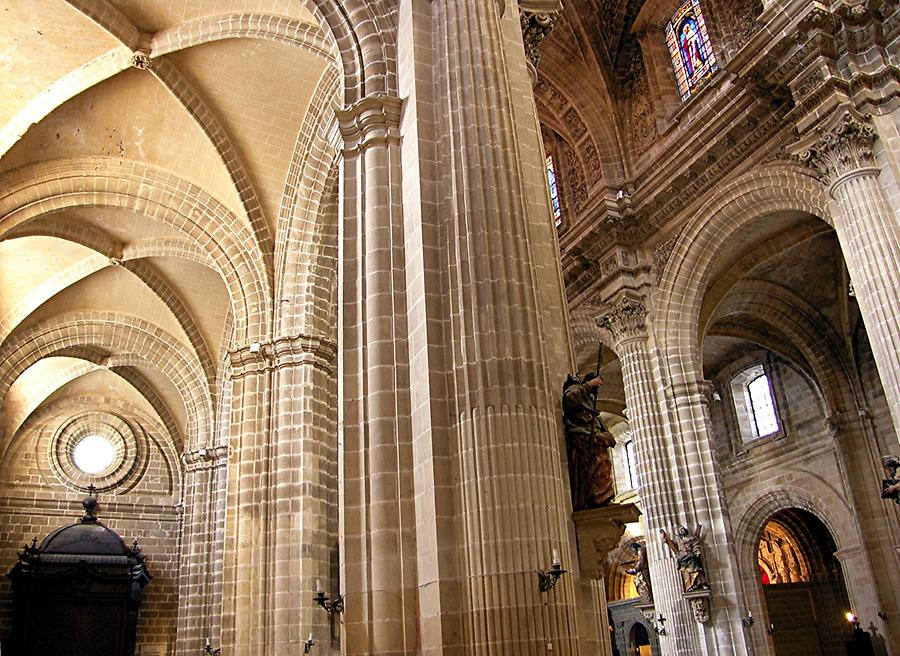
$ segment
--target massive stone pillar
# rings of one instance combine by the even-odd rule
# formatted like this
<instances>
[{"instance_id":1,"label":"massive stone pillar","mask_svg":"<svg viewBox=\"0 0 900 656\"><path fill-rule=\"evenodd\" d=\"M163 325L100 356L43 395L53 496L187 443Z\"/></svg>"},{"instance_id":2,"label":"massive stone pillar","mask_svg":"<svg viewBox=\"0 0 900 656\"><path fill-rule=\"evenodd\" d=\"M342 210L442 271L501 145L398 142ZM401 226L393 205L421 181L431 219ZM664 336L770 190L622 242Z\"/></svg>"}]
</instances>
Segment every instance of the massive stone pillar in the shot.
<instances>
[{"instance_id":1,"label":"massive stone pillar","mask_svg":"<svg viewBox=\"0 0 900 656\"><path fill-rule=\"evenodd\" d=\"M868 119L847 110L838 113L826 123L819 137L801 156L817 169L833 200L833 222L849 272L889 406L895 430L900 434L900 293L900 222L879 180L880 169L875 158L873 148L878 135Z\"/></svg>"},{"instance_id":2,"label":"massive stone pillar","mask_svg":"<svg viewBox=\"0 0 900 656\"><path fill-rule=\"evenodd\" d=\"M724 502L714 452L704 381L691 379L683 372L672 373L663 366L667 355L651 350L652 332L647 329L648 311L642 299L626 292L607 308L597 324L613 336L622 366L629 420L635 439L641 501L648 532L648 552L657 610L667 617L666 635L659 638L663 654L708 655L747 654L748 646L741 621L746 603L738 586L738 569L732 542L730 522ZM670 534L681 524L693 532L698 524L703 526L703 558L710 589L710 599L684 597L681 579L671 552L661 539L659 532L662 528ZM661 384L669 376L669 385Z\"/></svg>"},{"instance_id":3,"label":"massive stone pillar","mask_svg":"<svg viewBox=\"0 0 900 656\"><path fill-rule=\"evenodd\" d=\"M272 376L271 364L263 350L247 346L231 353L232 408L229 443L230 451L226 522L227 529L223 598L221 645L224 652L243 656L263 654L271 624L266 605L275 583L269 573L269 525L272 509L269 498L273 475L271 467Z\"/></svg>"},{"instance_id":4,"label":"massive stone pillar","mask_svg":"<svg viewBox=\"0 0 900 656\"><path fill-rule=\"evenodd\" d=\"M348 654L476 654L480 655L579 654L576 588L577 560L572 536L559 415L559 390L568 361L563 298L535 119L521 104L531 95L518 16L493 2L404 0L400 14L400 88L405 104L390 96L371 96L338 114L344 139L341 204L339 361L342 458L344 629ZM539 591L536 570L549 568L554 548L572 572L547 594Z\"/></svg>"},{"instance_id":5,"label":"massive stone pillar","mask_svg":"<svg viewBox=\"0 0 900 656\"><path fill-rule=\"evenodd\" d=\"M598 326L609 334L621 363L627 413L635 447L636 466L639 483L641 507L647 532L647 550L653 588L655 612L665 618L666 634L658 637L664 654L703 654L690 604L682 597L683 589L679 573L673 568L671 554L660 538L661 528L669 532L686 520L685 507L672 473L673 450L666 438L656 390L658 383L652 367L647 320L647 308L642 298L625 296L607 307L597 321Z\"/></svg>"},{"instance_id":6,"label":"massive stone pillar","mask_svg":"<svg viewBox=\"0 0 900 656\"><path fill-rule=\"evenodd\" d=\"M335 360L335 345L324 338L301 335L250 346L231 353L232 403L223 615L221 643L224 653L246 656L271 653L300 653L306 636L312 631L320 641L328 641L328 619L312 602L316 577L327 582L331 571L331 553L335 538L329 525L328 506L333 503L335 438L327 407Z\"/></svg>"}]
</instances>

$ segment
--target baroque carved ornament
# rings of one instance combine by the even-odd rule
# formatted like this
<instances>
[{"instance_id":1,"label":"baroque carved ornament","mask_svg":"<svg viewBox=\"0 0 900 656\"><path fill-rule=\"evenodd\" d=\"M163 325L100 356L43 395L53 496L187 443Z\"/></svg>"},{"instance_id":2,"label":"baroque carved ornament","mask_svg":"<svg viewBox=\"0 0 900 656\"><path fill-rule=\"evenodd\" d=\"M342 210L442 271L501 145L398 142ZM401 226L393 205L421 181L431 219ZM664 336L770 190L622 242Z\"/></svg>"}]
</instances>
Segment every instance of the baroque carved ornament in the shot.
<instances>
[{"instance_id":1,"label":"baroque carved ornament","mask_svg":"<svg viewBox=\"0 0 900 656\"><path fill-rule=\"evenodd\" d=\"M609 332L617 342L646 336L646 318L648 311L646 306L642 299L625 296L616 302L605 307L605 314L596 320L598 327Z\"/></svg>"},{"instance_id":2,"label":"baroque carved ornament","mask_svg":"<svg viewBox=\"0 0 900 656\"><path fill-rule=\"evenodd\" d=\"M875 167L876 163L873 151L873 146L878 133L865 117L859 118L851 111L844 111L836 125L822 135L814 145L798 155L801 161L817 170L825 184L831 185L842 176L853 171Z\"/></svg>"}]
</instances>

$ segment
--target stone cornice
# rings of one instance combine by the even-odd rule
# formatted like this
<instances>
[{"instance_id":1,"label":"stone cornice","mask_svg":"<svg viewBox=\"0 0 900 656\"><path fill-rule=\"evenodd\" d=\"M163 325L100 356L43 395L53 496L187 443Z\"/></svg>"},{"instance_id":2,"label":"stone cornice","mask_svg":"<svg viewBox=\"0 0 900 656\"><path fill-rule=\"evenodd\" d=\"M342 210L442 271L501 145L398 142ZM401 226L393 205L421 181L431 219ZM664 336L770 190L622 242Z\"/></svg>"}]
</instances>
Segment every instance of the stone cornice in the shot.
<instances>
[{"instance_id":1,"label":"stone cornice","mask_svg":"<svg viewBox=\"0 0 900 656\"><path fill-rule=\"evenodd\" d=\"M818 131L798 144L797 153L800 161L815 169L824 183L832 187L846 176L860 170L872 170L877 171L873 148L874 143L878 136L875 129L866 117L846 109L839 112Z\"/></svg>"},{"instance_id":2,"label":"stone cornice","mask_svg":"<svg viewBox=\"0 0 900 656\"><path fill-rule=\"evenodd\" d=\"M341 135L344 140L344 154L350 154L364 150L371 145L392 142L399 143L400 135L399 128L401 115L402 101L397 97L386 94L378 93L367 96L348 108L335 110Z\"/></svg>"}]
</instances>

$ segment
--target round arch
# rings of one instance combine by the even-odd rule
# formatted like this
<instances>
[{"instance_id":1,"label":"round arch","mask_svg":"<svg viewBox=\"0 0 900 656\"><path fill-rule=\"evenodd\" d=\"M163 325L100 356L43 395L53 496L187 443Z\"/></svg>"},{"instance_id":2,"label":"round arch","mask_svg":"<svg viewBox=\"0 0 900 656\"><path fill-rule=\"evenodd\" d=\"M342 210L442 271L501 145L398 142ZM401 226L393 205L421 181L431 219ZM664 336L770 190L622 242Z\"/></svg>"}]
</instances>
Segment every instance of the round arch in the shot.
<instances>
[{"instance_id":1,"label":"round arch","mask_svg":"<svg viewBox=\"0 0 900 656\"><path fill-rule=\"evenodd\" d=\"M828 205L825 191L820 182L797 167L773 166L746 174L721 188L718 193L693 212L693 218L679 236L662 272L657 292L656 315L656 337L666 358L673 382L701 380L699 323L702 303L711 281L712 272L724 245L744 227L778 213L791 212L814 216L828 222Z\"/></svg>"}]
</instances>

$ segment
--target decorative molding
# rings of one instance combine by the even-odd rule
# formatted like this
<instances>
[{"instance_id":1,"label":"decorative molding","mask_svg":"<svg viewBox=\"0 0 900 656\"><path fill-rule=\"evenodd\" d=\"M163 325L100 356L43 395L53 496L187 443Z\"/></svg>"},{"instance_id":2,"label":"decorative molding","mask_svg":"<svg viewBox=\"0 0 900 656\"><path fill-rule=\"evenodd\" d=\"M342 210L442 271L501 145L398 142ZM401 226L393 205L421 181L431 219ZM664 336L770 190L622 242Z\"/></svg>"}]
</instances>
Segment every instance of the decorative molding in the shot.
<instances>
[{"instance_id":1,"label":"decorative molding","mask_svg":"<svg viewBox=\"0 0 900 656\"><path fill-rule=\"evenodd\" d=\"M600 309L605 313L596 320L597 327L610 333L617 344L627 340L647 337L646 319L648 312L647 306L642 299L626 295L615 302Z\"/></svg>"},{"instance_id":2,"label":"decorative molding","mask_svg":"<svg viewBox=\"0 0 900 656\"><path fill-rule=\"evenodd\" d=\"M191 472L201 470L214 468L226 464L229 456L229 447L224 445L209 447L202 447L193 451L185 452L182 457L187 472Z\"/></svg>"},{"instance_id":3,"label":"decorative molding","mask_svg":"<svg viewBox=\"0 0 900 656\"><path fill-rule=\"evenodd\" d=\"M520 22L526 58L533 85L537 83L537 70L540 60L540 55L538 48L543 40L549 35L553 28L556 17L554 13L542 11L530 11L520 6L519 11Z\"/></svg>"},{"instance_id":4,"label":"decorative molding","mask_svg":"<svg viewBox=\"0 0 900 656\"><path fill-rule=\"evenodd\" d=\"M135 51L132 56L130 62L132 67L141 70L150 70L152 63L149 53L142 51Z\"/></svg>"},{"instance_id":5,"label":"decorative molding","mask_svg":"<svg viewBox=\"0 0 900 656\"><path fill-rule=\"evenodd\" d=\"M232 379L250 374L287 367L309 365L317 368L329 375L333 375L337 356L337 343L322 336L299 334L297 335L280 337L270 341L254 343L229 352Z\"/></svg>"},{"instance_id":6,"label":"decorative molding","mask_svg":"<svg viewBox=\"0 0 900 656\"><path fill-rule=\"evenodd\" d=\"M372 144L399 143L400 139L399 130L402 106L402 100L398 97L382 93L376 93L365 97L349 107L335 110L340 132L344 140L344 155L350 155L362 151Z\"/></svg>"},{"instance_id":7,"label":"decorative molding","mask_svg":"<svg viewBox=\"0 0 900 656\"><path fill-rule=\"evenodd\" d=\"M658 287L666 266L677 242L684 228L683 228L658 245L657 245L653 252L653 265L655 273L655 282Z\"/></svg>"},{"instance_id":8,"label":"decorative molding","mask_svg":"<svg viewBox=\"0 0 900 656\"><path fill-rule=\"evenodd\" d=\"M825 184L832 186L843 176L862 169L875 169L877 165L873 151L873 145L878 136L876 131L866 116L859 116L854 112L846 110L839 114L838 120L826 131L820 135L816 142L799 153L800 160L817 171Z\"/></svg>"}]
</instances>

